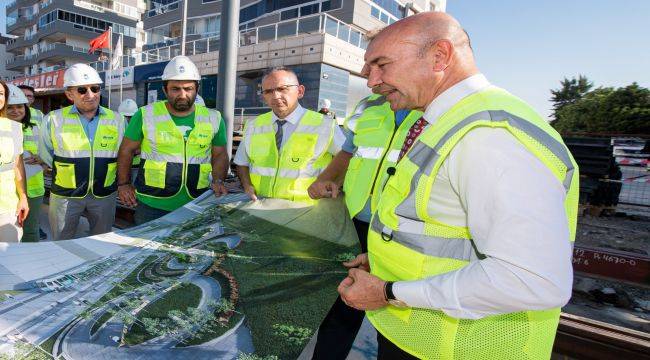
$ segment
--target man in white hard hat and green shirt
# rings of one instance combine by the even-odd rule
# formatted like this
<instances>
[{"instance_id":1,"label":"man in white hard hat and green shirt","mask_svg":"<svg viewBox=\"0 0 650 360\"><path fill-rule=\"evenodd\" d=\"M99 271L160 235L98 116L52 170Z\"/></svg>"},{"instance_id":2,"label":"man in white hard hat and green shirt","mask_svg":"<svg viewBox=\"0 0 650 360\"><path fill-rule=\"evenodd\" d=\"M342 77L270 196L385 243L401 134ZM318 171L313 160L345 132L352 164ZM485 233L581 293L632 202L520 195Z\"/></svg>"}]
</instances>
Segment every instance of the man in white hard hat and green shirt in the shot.
<instances>
[{"instance_id":1,"label":"man in white hard hat and green shirt","mask_svg":"<svg viewBox=\"0 0 650 360\"><path fill-rule=\"evenodd\" d=\"M109 232L114 221L116 202L116 189L117 153L126 127L124 119L121 115L99 105L102 80L96 70L85 64L74 64L65 71L64 76L65 95L74 105L50 112L45 118L40 138L44 150L42 159L52 167L52 180L49 213L49 219L54 240L70 239L75 236L80 216L85 213L89 223L91 235Z\"/></svg>"},{"instance_id":2,"label":"man in white hard hat and green shirt","mask_svg":"<svg viewBox=\"0 0 650 360\"><path fill-rule=\"evenodd\" d=\"M211 188L217 197L227 193L224 182L228 165L228 157L226 147L226 128L220 113L195 103L200 79L199 71L193 62L186 56L176 56L166 66L162 74L163 87L167 100L155 102L139 109L131 119L119 152L118 191L121 202L135 208L135 223L141 224L158 218L184 205ZM130 176L132 159L138 149L142 160L133 186Z\"/></svg>"}]
</instances>

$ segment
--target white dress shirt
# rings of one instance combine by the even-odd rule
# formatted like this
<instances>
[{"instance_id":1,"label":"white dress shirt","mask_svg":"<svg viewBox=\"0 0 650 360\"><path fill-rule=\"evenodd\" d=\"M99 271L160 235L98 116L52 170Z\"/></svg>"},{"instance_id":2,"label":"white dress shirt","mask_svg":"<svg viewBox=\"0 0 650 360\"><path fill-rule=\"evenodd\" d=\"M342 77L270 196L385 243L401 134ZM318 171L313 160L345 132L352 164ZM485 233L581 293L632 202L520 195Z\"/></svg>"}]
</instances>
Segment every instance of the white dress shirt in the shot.
<instances>
[{"instance_id":1,"label":"white dress shirt","mask_svg":"<svg viewBox=\"0 0 650 360\"><path fill-rule=\"evenodd\" d=\"M528 310L538 310L564 306L570 298L573 278L568 225L564 209L565 189L545 165L505 129L481 127L468 132L452 150L438 172L429 201L429 215L445 223L468 228L479 252L487 256L484 260L474 260L461 269L415 281L403 281L393 284L395 297L413 307L441 310L451 317L473 319L499 314ZM480 74L465 79L438 96L426 109L424 119L433 127L437 119L464 97L491 86L485 77Z\"/></svg>"},{"instance_id":2,"label":"white dress shirt","mask_svg":"<svg viewBox=\"0 0 650 360\"><path fill-rule=\"evenodd\" d=\"M298 104L297 108L285 118L286 122L283 126L283 133L280 147L284 146L297 127L301 118L303 117L307 110ZM251 140L244 133L244 138L238 148L233 161L236 165L243 166L249 166L250 163L246 148L247 142ZM328 149L329 154L335 155L339 152L345 140L345 136L339 126L335 126L333 137L333 140ZM279 119L275 113L272 113L272 120L275 131L277 131L277 125L276 120Z\"/></svg>"}]
</instances>

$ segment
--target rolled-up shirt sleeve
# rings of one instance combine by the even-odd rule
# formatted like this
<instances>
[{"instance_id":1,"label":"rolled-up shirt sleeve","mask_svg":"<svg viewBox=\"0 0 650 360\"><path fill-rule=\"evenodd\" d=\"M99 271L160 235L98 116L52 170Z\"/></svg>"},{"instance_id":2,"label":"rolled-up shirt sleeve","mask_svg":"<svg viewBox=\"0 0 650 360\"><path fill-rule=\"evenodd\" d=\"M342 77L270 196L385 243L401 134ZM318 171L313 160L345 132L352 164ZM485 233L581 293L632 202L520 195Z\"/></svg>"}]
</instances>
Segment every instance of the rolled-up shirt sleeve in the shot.
<instances>
[{"instance_id":1,"label":"rolled-up shirt sleeve","mask_svg":"<svg viewBox=\"0 0 650 360\"><path fill-rule=\"evenodd\" d=\"M333 135L333 139L329 146L328 151L330 154L335 155L341 150L346 140L346 137L343 132L340 126L335 126Z\"/></svg>"},{"instance_id":2,"label":"rolled-up shirt sleeve","mask_svg":"<svg viewBox=\"0 0 650 360\"><path fill-rule=\"evenodd\" d=\"M469 132L452 151L440 171L445 172L467 215L467 224L478 251L487 257L482 260L475 259L461 269L420 280L396 282L394 286L395 297L414 307L441 310L451 317L473 319L500 314L529 310L539 310L560 307L566 304L570 298L573 278L569 227L564 209L565 189L546 166L505 130L482 128Z\"/></svg>"},{"instance_id":3,"label":"rolled-up shirt sleeve","mask_svg":"<svg viewBox=\"0 0 650 360\"><path fill-rule=\"evenodd\" d=\"M354 145L354 133L349 129L346 128L342 130L342 131L345 137L345 140L340 149L348 153L353 154L356 152L357 148L358 147Z\"/></svg>"},{"instance_id":4,"label":"rolled-up shirt sleeve","mask_svg":"<svg viewBox=\"0 0 650 360\"><path fill-rule=\"evenodd\" d=\"M235 154L233 161L233 163L239 166L249 166L249 158L246 149L246 145L245 145L248 140L246 135L246 131L244 131L244 134Z\"/></svg>"}]
</instances>

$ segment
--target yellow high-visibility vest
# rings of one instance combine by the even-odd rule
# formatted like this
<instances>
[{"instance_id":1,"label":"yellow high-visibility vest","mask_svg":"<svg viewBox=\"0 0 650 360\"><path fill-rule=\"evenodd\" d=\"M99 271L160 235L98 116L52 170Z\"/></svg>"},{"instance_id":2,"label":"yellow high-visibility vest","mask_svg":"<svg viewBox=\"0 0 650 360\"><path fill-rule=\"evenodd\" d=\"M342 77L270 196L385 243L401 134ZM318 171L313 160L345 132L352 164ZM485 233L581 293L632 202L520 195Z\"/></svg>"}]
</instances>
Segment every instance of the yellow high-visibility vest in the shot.
<instances>
[{"instance_id":1,"label":"yellow high-visibility vest","mask_svg":"<svg viewBox=\"0 0 650 360\"><path fill-rule=\"evenodd\" d=\"M460 269L473 261L479 261L483 256L474 249L469 229L448 224L429 215L428 204L438 171L450 152L463 136L477 127L504 128L551 170L553 174L566 190L565 209L570 236L565 240L572 243L575 237L579 188L578 168L569 151L556 131L523 101L498 88L491 87L463 99L425 129L402 159L398 162L392 175L382 174L385 186L373 194L378 202L371 223L368 239L370 266L373 274L386 281L417 280ZM421 358L434 359L546 359L550 357L560 313L560 308L510 313L473 320L453 318L438 310L415 308L398 308L390 305L367 313L368 318L378 331L404 351Z\"/></svg>"}]
</instances>

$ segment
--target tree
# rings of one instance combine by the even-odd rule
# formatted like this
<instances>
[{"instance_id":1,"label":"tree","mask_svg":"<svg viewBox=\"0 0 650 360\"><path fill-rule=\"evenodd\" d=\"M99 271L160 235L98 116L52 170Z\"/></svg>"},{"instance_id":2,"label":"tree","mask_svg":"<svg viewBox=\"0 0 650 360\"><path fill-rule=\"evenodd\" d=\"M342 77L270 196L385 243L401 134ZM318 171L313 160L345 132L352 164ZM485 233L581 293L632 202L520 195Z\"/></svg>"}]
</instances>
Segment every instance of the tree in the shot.
<instances>
[{"instance_id":1,"label":"tree","mask_svg":"<svg viewBox=\"0 0 650 360\"><path fill-rule=\"evenodd\" d=\"M553 108L554 112L554 119L559 120L557 112L567 105L572 104L579 100L593 87L593 83L588 80L586 76L579 75L577 79L575 77L570 80L565 77L561 82L561 88L556 90L551 90L552 95L551 100L554 104Z\"/></svg>"},{"instance_id":2,"label":"tree","mask_svg":"<svg viewBox=\"0 0 650 360\"><path fill-rule=\"evenodd\" d=\"M557 113L557 120L552 125L560 132L614 133L629 134L650 134L650 90L634 83L626 87L618 88L599 88L589 92L574 103L563 106Z\"/></svg>"}]
</instances>

